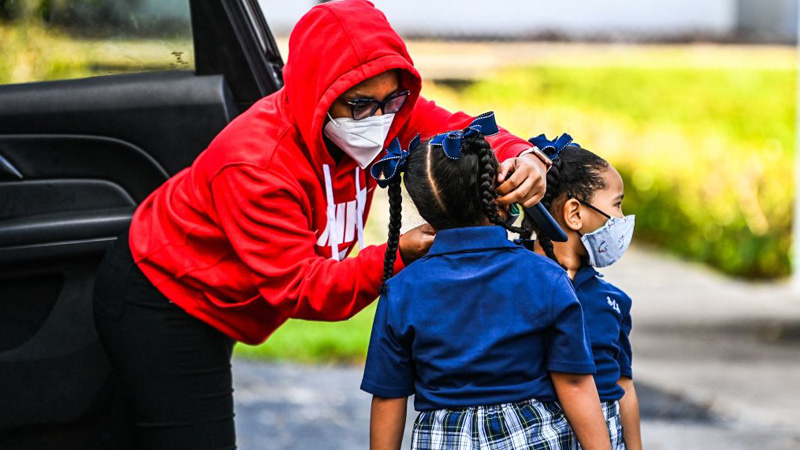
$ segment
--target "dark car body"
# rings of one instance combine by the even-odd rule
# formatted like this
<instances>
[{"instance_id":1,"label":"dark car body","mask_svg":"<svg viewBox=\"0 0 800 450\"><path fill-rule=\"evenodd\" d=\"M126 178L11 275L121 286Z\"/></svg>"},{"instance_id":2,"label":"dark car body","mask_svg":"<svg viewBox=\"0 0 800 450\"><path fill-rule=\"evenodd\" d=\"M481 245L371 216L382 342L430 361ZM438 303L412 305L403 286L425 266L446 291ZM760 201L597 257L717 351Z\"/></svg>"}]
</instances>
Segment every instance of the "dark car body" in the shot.
<instances>
[{"instance_id":1,"label":"dark car body","mask_svg":"<svg viewBox=\"0 0 800 450\"><path fill-rule=\"evenodd\" d=\"M134 208L169 177L188 166L226 124L258 99L280 88L283 63L272 35L256 0L189 0L195 53L195 69L140 73L0 86L0 449L68 449L107 448L108 431L120 413L110 366L94 330L91 298L96 269L106 249L129 224Z\"/></svg>"}]
</instances>

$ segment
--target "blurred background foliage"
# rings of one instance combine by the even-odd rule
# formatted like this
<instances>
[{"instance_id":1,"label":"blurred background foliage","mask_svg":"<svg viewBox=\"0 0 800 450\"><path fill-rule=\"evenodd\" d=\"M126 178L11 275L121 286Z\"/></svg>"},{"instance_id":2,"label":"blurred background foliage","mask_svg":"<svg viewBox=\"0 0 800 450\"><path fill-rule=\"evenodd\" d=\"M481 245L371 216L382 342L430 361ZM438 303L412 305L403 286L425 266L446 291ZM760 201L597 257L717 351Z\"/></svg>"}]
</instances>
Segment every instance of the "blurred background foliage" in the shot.
<instances>
[{"instance_id":1,"label":"blurred background foliage","mask_svg":"<svg viewBox=\"0 0 800 450\"><path fill-rule=\"evenodd\" d=\"M112 35L116 37L127 34L158 36L165 36L180 31L186 31L190 25L186 20L188 16L188 2L177 1L147 0L0 0L0 23L44 24L69 30L72 35L81 36L95 36Z\"/></svg>"},{"instance_id":2,"label":"blurred background foliage","mask_svg":"<svg viewBox=\"0 0 800 450\"><path fill-rule=\"evenodd\" d=\"M69 22L69 26L55 26L43 18L41 13L24 13L12 8L7 14L14 19L0 20L0 84L19 83L77 78L118 73L178 69L192 69L194 65L193 42L188 28L174 28L159 35L134 30L127 34L121 34L112 26L105 30L95 26L90 31L80 25L80 21ZM86 0L87 5L94 0Z\"/></svg>"},{"instance_id":3,"label":"blurred background foliage","mask_svg":"<svg viewBox=\"0 0 800 450\"><path fill-rule=\"evenodd\" d=\"M626 184L625 213L637 215L636 243L648 243L689 259L702 261L730 275L750 279L774 279L789 275L794 179L796 57L792 49L711 46L705 55L725 55L724 61L692 56L692 46L631 46L634 56L626 60L608 60L591 48L570 47L569 59L555 61L544 57L539 63L516 63L464 79L437 77L425 83L422 94L447 108L476 114L496 110L499 123L519 135L571 133L580 144L605 157L621 171ZM141 38L103 38L60 26L50 26L45 18L62 1L38 1L38 8L18 9L19 2L0 0L0 84L72 78L132 71L192 68L193 54L189 34ZM348 323L326 324L291 321L260 347L237 346L240 355L312 361L349 361L363 358L374 312L373 305ZM387 207L380 192L372 211L367 233L372 244L385 240ZM424 47L410 44L414 58L425 61Z\"/></svg>"},{"instance_id":4,"label":"blurred background foliage","mask_svg":"<svg viewBox=\"0 0 800 450\"><path fill-rule=\"evenodd\" d=\"M16 21L31 22L40 20L50 22L54 20L60 20L69 25L78 25L82 18L94 18L101 22L115 21L114 13L115 3L101 0L0 0L0 19L9 22ZM126 2L136 2L140 0L126 0Z\"/></svg>"},{"instance_id":5,"label":"blurred background foliage","mask_svg":"<svg viewBox=\"0 0 800 450\"><path fill-rule=\"evenodd\" d=\"M785 68L643 67L515 67L462 87L435 86L426 93L448 107L477 112L494 109L500 123L520 135L569 133L581 144L608 159L622 174L626 184L625 213L637 215L636 242L649 242L687 258L707 263L726 273L747 278L775 278L788 275L791 268L790 253L792 224L794 148L795 78L794 60L787 61Z\"/></svg>"},{"instance_id":6,"label":"blurred background foliage","mask_svg":"<svg viewBox=\"0 0 800 450\"><path fill-rule=\"evenodd\" d=\"M0 84L66 79L108 74L154 70L192 69L194 57L190 24L184 19L189 16L187 2L160 2L155 0L0 0Z\"/></svg>"}]
</instances>

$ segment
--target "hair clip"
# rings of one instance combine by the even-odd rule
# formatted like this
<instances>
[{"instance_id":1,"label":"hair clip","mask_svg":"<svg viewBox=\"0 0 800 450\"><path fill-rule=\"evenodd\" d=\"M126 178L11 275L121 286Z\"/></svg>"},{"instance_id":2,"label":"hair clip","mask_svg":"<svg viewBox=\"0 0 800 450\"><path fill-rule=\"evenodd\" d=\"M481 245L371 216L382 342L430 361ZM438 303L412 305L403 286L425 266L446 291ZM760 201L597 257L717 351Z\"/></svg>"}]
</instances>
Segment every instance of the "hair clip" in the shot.
<instances>
[{"instance_id":1,"label":"hair clip","mask_svg":"<svg viewBox=\"0 0 800 450\"><path fill-rule=\"evenodd\" d=\"M407 167L407 160L410 150L416 148L420 142L419 134L413 138L409 144L409 150L403 150L398 138L393 139L387 149L387 154L373 165L370 170L373 177L381 188L386 188L393 179L401 173L405 171Z\"/></svg>"},{"instance_id":2,"label":"hair clip","mask_svg":"<svg viewBox=\"0 0 800 450\"><path fill-rule=\"evenodd\" d=\"M544 134L529 139L528 142L535 146L554 162L557 159L561 151L568 146L574 146L580 148L579 144L574 142L572 137L568 134L564 133L554 141L548 140Z\"/></svg>"},{"instance_id":3,"label":"hair clip","mask_svg":"<svg viewBox=\"0 0 800 450\"><path fill-rule=\"evenodd\" d=\"M499 129L495 121L494 112L491 111L477 116L465 129L451 131L439 134L433 137L430 142L430 146L441 146L446 156L457 161L461 153L462 139L465 137L471 136L477 133L481 133L486 136L491 136L498 133Z\"/></svg>"}]
</instances>

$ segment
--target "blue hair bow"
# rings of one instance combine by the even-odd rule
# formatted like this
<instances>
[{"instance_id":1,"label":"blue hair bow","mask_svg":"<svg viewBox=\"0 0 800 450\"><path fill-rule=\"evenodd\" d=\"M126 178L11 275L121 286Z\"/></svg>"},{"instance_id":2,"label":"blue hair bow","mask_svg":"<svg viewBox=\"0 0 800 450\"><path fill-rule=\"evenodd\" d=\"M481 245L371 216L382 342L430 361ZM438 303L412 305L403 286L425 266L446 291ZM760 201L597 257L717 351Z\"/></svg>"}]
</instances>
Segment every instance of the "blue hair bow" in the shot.
<instances>
[{"instance_id":1,"label":"blue hair bow","mask_svg":"<svg viewBox=\"0 0 800 450\"><path fill-rule=\"evenodd\" d=\"M494 112L491 111L478 116L471 122L469 126L462 130L451 131L434 136L430 142L430 146L441 146L446 156L452 159L458 159L461 152L462 139L480 132L486 136L490 136L499 132L495 119Z\"/></svg>"},{"instance_id":2,"label":"blue hair bow","mask_svg":"<svg viewBox=\"0 0 800 450\"><path fill-rule=\"evenodd\" d=\"M568 146L573 146L580 147L580 145L573 142L573 138L569 134L564 133L553 141L548 140L544 134L540 134L539 136L529 139L529 143L535 146L552 160L555 160L563 149Z\"/></svg>"},{"instance_id":3,"label":"blue hair bow","mask_svg":"<svg viewBox=\"0 0 800 450\"><path fill-rule=\"evenodd\" d=\"M413 138L409 144L409 150L402 149L400 142L398 138L393 139L387 149L387 154L371 167L371 174L381 188L386 188L392 180L401 173L405 171L407 167L407 160L410 150L416 148L420 142L420 136L418 135Z\"/></svg>"}]
</instances>

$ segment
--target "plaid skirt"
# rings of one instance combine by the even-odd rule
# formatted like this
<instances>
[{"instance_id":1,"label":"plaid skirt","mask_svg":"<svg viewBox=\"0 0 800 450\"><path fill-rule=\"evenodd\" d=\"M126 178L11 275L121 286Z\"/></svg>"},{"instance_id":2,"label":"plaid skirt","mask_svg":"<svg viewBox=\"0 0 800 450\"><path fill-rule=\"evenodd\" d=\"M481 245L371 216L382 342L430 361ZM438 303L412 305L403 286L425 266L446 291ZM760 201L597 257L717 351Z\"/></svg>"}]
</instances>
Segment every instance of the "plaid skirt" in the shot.
<instances>
[{"instance_id":1,"label":"plaid skirt","mask_svg":"<svg viewBox=\"0 0 800 450\"><path fill-rule=\"evenodd\" d=\"M412 436L412 450L461 450L484 449L507 450L527 449L544 450L580 450L581 448L560 405L554 402L541 402L534 400L528 400L523 402L445 410L424 411L419 414L414 424ZM618 402L605 402L603 408L612 439L612 450L625 450L619 416Z\"/></svg>"},{"instance_id":2,"label":"plaid skirt","mask_svg":"<svg viewBox=\"0 0 800 450\"><path fill-rule=\"evenodd\" d=\"M623 429L620 417L619 401L609 401L602 403L602 406L611 443L612 450L628 450L624 441ZM576 450L582 450L582 448L575 438Z\"/></svg>"}]
</instances>

